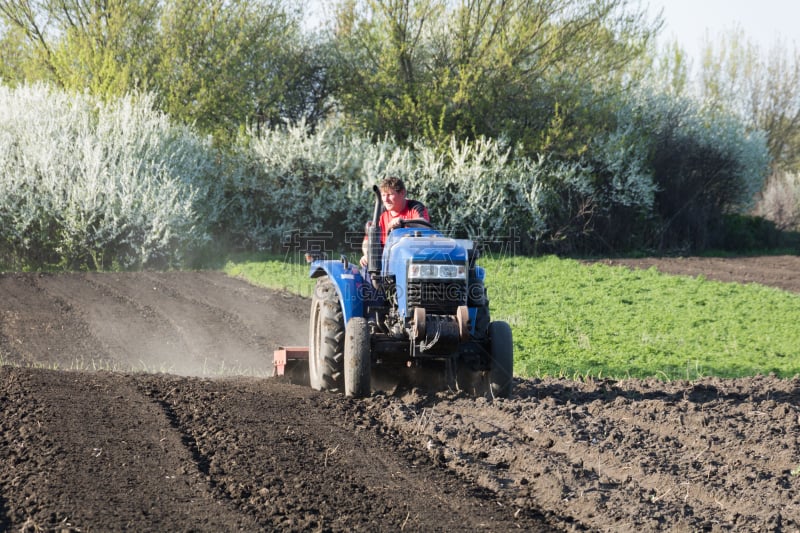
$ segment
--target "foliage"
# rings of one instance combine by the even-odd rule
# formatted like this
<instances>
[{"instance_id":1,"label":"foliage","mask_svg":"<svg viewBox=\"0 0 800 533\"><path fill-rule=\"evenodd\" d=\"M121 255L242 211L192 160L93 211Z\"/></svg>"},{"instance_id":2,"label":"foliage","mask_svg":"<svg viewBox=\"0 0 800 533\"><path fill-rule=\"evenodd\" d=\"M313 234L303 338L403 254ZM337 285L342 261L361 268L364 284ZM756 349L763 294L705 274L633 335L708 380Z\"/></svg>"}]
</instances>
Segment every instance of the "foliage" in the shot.
<instances>
[{"instance_id":1,"label":"foliage","mask_svg":"<svg viewBox=\"0 0 800 533\"><path fill-rule=\"evenodd\" d=\"M422 142L415 143L416 171L408 173L420 198L428 207L433 221L439 228L450 233L487 238L506 238L513 234L523 233L525 239L530 242L541 236L547 230L544 209L544 184L548 175L560 166L543 159L533 161L512 158L510 149L499 142L481 138L473 142L458 142L452 137L448 149L444 154ZM570 168L563 171L569 174Z\"/></svg>"},{"instance_id":2,"label":"foliage","mask_svg":"<svg viewBox=\"0 0 800 533\"><path fill-rule=\"evenodd\" d=\"M59 264L71 268L107 268L114 264L127 267L169 263L178 259L182 250L198 245L208 238L205 224L219 216L220 203L214 196L218 193L210 179L219 169L209 143L185 128L172 125L165 115L152 110L152 98L123 98L107 105L88 96L63 93L38 84L11 89L0 85L0 247L10 250L34 266Z\"/></svg>"},{"instance_id":3,"label":"foliage","mask_svg":"<svg viewBox=\"0 0 800 533\"><path fill-rule=\"evenodd\" d=\"M261 123L273 120L280 110L280 103L285 90L283 74L294 59L285 50L290 49L298 32L296 19L290 18L276 2L241 0L233 2L182 0L165 4L160 22L167 30L158 35L157 71L153 78L161 108L177 120L194 124L202 131L215 133L219 139L234 134L247 122Z\"/></svg>"},{"instance_id":4,"label":"foliage","mask_svg":"<svg viewBox=\"0 0 800 533\"><path fill-rule=\"evenodd\" d=\"M673 40L668 42L659 50L651 50L644 59L642 68L647 73L648 85L655 90L671 96L682 97L690 96L694 88L692 74L693 63L691 58L678 42Z\"/></svg>"},{"instance_id":5,"label":"foliage","mask_svg":"<svg viewBox=\"0 0 800 533\"><path fill-rule=\"evenodd\" d=\"M453 140L445 154L421 140L412 147L402 146L389 137L373 143L369 136L349 133L334 122L325 122L313 134L303 124L261 133L248 141L249 167L254 170L226 182L228 205L224 227L233 240L246 248L277 249L285 238L306 239L311 237L324 240L329 247L345 245L348 251L360 253L364 224L371 215L374 198L371 189L385 175L397 175L406 181L410 196L425 202L435 224L446 231L474 236L504 236L522 232L530 243L546 232L545 214L542 209L543 183L555 170L571 175L572 167L546 161L510 160L509 150L500 143L484 139L460 143Z\"/></svg>"},{"instance_id":6,"label":"foliage","mask_svg":"<svg viewBox=\"0 0 800 533\"><path fill-rule=\"evenodd\" d=\"M797 216L800 191L795 179L800 167L800 57L796 44L776 39L769 48L760 47L746 35L740 27L734 27L718 35L707 35L697 70L678 44L672 43L653 57L651 86L671 96L696 98L708 115L736 117L746 135L763 135L765 148L769 156L769 176L755 195L756 206L752 213L772 221L782 230L800 229ZM719 233L719 219L715 224L718 228L709 228L711 233ZM674 151L683 151L677 145Z\"/></svg>"},{"instance_id":7,"label":"foliage","mask_svg":"<svg viewBox=\"0 0 800 533\"><path fill-rule=\"evenodd\" d=\"M312 135L304 124L269 130L248 138L246 150L241 154L248 170L226 181L227 213L225 230L234 241L249 249L279 249L284 239L294 232L341 244L346 240L357 239L359 249L363 233L352 235L347 232L361 230L369 216L372 204L371 187L383 174L408 168L408 151L399 149L389 140L374 143L365 135L346 135L334 122L321 125Z\"/></svg>"},{"instance_id":8,"label":"foliage","mask_svg":"<svg viewBox=\"0 0 800 533\"><path fill-rule=\"evenodd\" d=\"M238 140L237 151L222 155L186 128L173 127L165 117L151 110L155 96L101 103L87 96L65 94L39 86L5 91L6 181L10 210L5 248L22 250L33 262L57 264L62 260L99 269L116 258L125 265L154 261L172 248L197 251L197 243L210 235L230 249L280 249L286 239L303 247L311 237L330 249L344 246L347 252L359 253L363 226L373 206L372 186L388 173L407 181L411 195L426 203L436 225L447 232L483 239L517 239L520 252L603 252L646 245L654 235L663 242L681 245L690 237L717 224L717 246L724 244L722 215L739 211L756 189L766 152L755 136L749 142L735 123L712 117L702 123L690 106L678 107L670 100L636 97L614 119L615 128L593 138L590 151L573 163L549 157L527 158L503 142L481 138L466 142L452 138L446 150L422 141L408 145L353 132L334 121L323 122L313 131L304 124L264 130L253 128ZM127 223L141 229L154 222L189 228L161 240L128 234ZM157 192L169 195L171 186L177 188L171 200L182 206L166 213L166 204L130 200L115 203L112 198L138 195L145 199L163 198L152 191L151 182L170 184ZM48 193L31 198L19 192L29 190L33 178L37 192L47 183ZM715 243L711 239L689 243L699 248ZM140 249L136 253L121 246L136 241ZM66 204L58 198L71 193L77 196ZM23 122L21 112L36 118ZM33 101L42 102L30 112Z\"/></svg>"},{"instance_id":9,"label":"foliage","mask_svg":"<svg viewBox=\"0 0 800 533\"><path fill-rule=\"evenodd\" d=\"M774 373L782 378L800 374L800 333L796 326L800 318L800 296L763 286L710 281L706 279L664 275L654 269L632 271L626 268L596 264L588 266L578 262L554 257L529 258L502 255L480 259L487 272L486 284L491 303L493 319L507 321L513 326L516 373L525 376L659 377L669 379L693 379L705 376L733 377ZM260 284L304 295L309 295L308 271L287 260L248 258L229 262L225 271Z\"/></svg>"},{"instance_id":10,"label":"foliage","mask_svg":"<svg viewBox=\"0 0 800 533\"><path fill-rule=\"evenodd\" d=\"M701 97L710 104L736 115L751 129L765 132L773 172L800 172L800 51L795 43L790 47L778 39L769 50L763 50L746 37L743 31L736 28L720 36L718 43L708 40L705 44L700 74L699 89Z\"/></svg>"},{"instance_id":11,"label":"foliage","mask_svg":"<svg viewBox=\"0 0 800 533\"><path fill-rule=\"evenodd\" d=\"M301 8L281 0L174 0L92 1L0 0L0 78L18 88L34 78L99 99L98 109L123 109L130 90L147 92L148 105L208 135L227 149L224 157L196 138L214 169L171 176L192 191L191 211L202 215L186 240L208 234L236 249L271 249L312 237L356 253L372 203L370 187L388 172L406 179L412 194L427 204L436 223L447 231L482 238L514 238L524 253L604 253L629 249L694 250L730 245L732 235L770 235L737 221L760 191L762 212L781 211L782 227L792 228L793 209L784 190L793 193L791 180L771 179L772 190L761 191L767 167L789 169L796 167L798 58L779 47L766 59L738 34L730 35L719 49L710 47L703 68L703 100L693 100L688 85L690 66L677 45L655 58L651 46L661 22L631 0L463 0L331 0L337 7L330 34L303 31ZM108 263L116 247L106 248L107 258L75 259L98 253L98 244L65 245L96 229L91 215L68 231L56 220L76 218L43 204L29 222L15 222L26 237L8 237L3 248L33 250L30 234L43 234L40 262ZM92 143L128 154L124 135L97 127ZM65 138L81 139L85 126L64 123ZM42 150L40 138L17 150ZM110 174L129 172L107 160ZM67 143L52 143L56 150L67 150ZM173 168L169 159L151 163Z\"/></svg>"},{"instance_id":12,"label":"foliage","mask_svg":"<svg viewBox=\"0 0 800 533\"><path fill-rule=\"evenodd\" d=\"M508 135L514 143L522 143L530 156L545 148L544 140L562 150L579 150L585 123L586 96L596 100L604 89L617 85L630 61L641 54L659 26L625 0L580 1L520 0L452 3L445 0L351 0L340 2L334 32L338 55L333 64L339 102L346 115L365 130L391 134L400 141L422 138L446 148L451 135L459 140ZM553 120L560 122L549 134L541 135ZM599 119L588 126L600 125Z\"/></svg>"},{"instance_id":13,"label":"foliage","mask_svg":"<svg viewBox=\"0 0 800 533\"><path fill-rule=\"evenodd\" d=\"M720 246L723 215L747 212L752 206L754 197L761 188L769 168L769 157L762 132L748 132L742 123L730 115L716 110L701 107L691 99L643 91L633 93L618 115L617 128L620 136L617 145L631 151L633 168L645 175L650 174L655 191L652 201L650 230L655 232L642 242L648 247L660 250L679 249L701 251L709 247Z\"/></svg>"},{"instance_id":14,"label":"foliage","mask_svg":"<svg viewBox=\"0 0 800 533\"><path fill-rule=\"evenodd\" d=\"M546 257L537 259L509 258L485 261L494 316L508 319L513 325L518 350L517 369L526 375L574 373L622 377L627 375L638 377L661 375L670 378L690 378L702 375L735 376L774 372L785 378L800 372L797 362L798 331L794 325L800 316L800 298L796 295L760 286L715 282L704 279L661 275L656 270L636 271L597 264L587 267L573 261ZM526 279L525 294L519 290L519 279Z\"/></svg>"},{"instance_id":15,"label":"foliage","mask_svg":"<svg viewBox=\"0 0 800 533\"><path fill-rule=\"evenodd\" d=\"M757 198L754 214L774 222L779 229L800 231L800 174L777 171L770 175L765 186Z\"/></svg>"},{"instance_id":16,"label":"foliage","mask_svg":"<svg viewBox=\"0 0 800 533\"><path fill-rule=\"evenodd\" d=\"M301 38L298 13L279 0L205 0L201 2L148 0L96 2L73 0L54 2L39 0L0 0L0 18L5 24L0 27L0 78L10 85L43 80L67 90L85 91L108 101L133 91L148 91L156 95L155 104L174 119L196 126L203 132L215 134L218 142L230 143L245 124L268 125L304 117L314 121L320 118L328 92L323 66L319 60L321 45Z\"/></svg>"},{"instance_id":17,"label":"foliage","mask_svg":"<svg viewBox=\"0 0 800 533\"><path fill-rule=\"evenodd\" d=\"M607 182L595 181L588 167L540 158L534 160L512 155L512 151L502 143L486 139L458 143L453 137L446 152L419 140L410 147L400 145L389 137L374 143L365 135L351 134L329 121L312 133L301 125L266 132L249 140L250 167L255 170L226 181L228 204L224 226L232 241L251 248L276 248L292 231L326 240L328 246L348 245L350 251L359 251L363 225L370 215L373 202L371 188L385 175L398 175L407 182L410 195L426 204L436 226L451 233L483 238L519 238L524 252L573 238L561 224L562 219L572 216L561 202L564 196L572 195L575 203L595 201L610 219L614 204L625 204L635 210L646 209L652 201L652 193L646 183L636 190L632 183L640 179L636 162L612 161L617 155L608 139L600 143L606 152L598 152L595 162L599 165L618 165L621 174L604 167Z\"/></svg>"},{"instance_id":18,"label":"foliage","mask_svg":"<svg viewBox=\"0 0 800 533\"><path fill-rule=\"evenodd\" d=\"M796 236L789 232L780 231L772 221L759 217L748 215L726 215L723 219L720 242L721 248L727 251L745 253L749 251L760 249L775 249L788 248L800 244Z\"/></svg>"},{"instance_id":19,"label":"foliage","mask_svg":"<svg viewBox=\"0 0 800 533\"><path fill-rule=\"evenodd\" d=\"M23 83L35 81L50 81L61 87L78 90L88 89L97 96L120 96L148 79L152 65L151 51L157 26L159 5L155 0L92 2L68 0L59 3L36 0L2 0L0 4L0 12L10 31L5 37L14 38L18 48L15 60L22 56L21 66L27 67L29 71L22 77L12 72L2 72L7 83Z\"/></svg>"}]
</instances>

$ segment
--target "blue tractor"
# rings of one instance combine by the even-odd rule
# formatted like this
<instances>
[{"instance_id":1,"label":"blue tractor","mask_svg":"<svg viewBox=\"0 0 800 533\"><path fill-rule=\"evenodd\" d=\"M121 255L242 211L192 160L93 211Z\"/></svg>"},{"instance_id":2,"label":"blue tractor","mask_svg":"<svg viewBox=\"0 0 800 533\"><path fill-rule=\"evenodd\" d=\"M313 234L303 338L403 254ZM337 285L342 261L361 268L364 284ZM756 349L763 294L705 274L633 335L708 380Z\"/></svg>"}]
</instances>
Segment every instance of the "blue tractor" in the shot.
<instances>
[{"instance_id":1,"label":"blue tractor","mask_svg":"<svg viewBox=\"0 0 800 533\"><path fill-rule=\"evenodd\" d=\"M476 394L491 394L496 397L510 397L512 390L513 355L512 331L506 322L490 320L487 295L484 286L485 270L476 264L478 254L470 240L450 238L435 229L424 219L406 220L387 235L385 246L381 246L378 220L383 209L379 191L375 186L376 198L371 227L367 234L368 264L365 273L343 256L341 260L329 260L318 257L311 257L310 277L317 279L311 306L308 358L309 382L314 389L344 392L347 396L362 397L371 394L374 375L395 376L440 377L440 382Z\"/></svg>"}]
</instances>

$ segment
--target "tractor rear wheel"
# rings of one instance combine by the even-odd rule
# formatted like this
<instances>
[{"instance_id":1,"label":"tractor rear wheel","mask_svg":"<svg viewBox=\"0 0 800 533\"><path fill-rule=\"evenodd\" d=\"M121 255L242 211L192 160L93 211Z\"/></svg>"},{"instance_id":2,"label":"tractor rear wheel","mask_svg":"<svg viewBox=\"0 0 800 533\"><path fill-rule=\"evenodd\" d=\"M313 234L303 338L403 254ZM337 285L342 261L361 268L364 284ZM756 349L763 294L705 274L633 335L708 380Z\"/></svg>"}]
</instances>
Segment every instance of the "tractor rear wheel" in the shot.
<instances>
[{"instance_id":1,"label":"tractor rear wheel","mask_svg":"<svg viewBox=\"0 0 800 533\"><path fill-rule=\"evenodd\" d=\"M509 398L512 392L513 382L513 341L511 328L508 323L501 321L494 321L489 324L488 330L491 360L488 377L491 394L495 397Z\"/></svg>"},{"instance_id":2,"label":"tractor rear wheel","mask_svg":"<svg viewBox=\"0 0 800 533\"><path fill-rule=\"evenodd\" d=\"M344 387L343 368L344 340L345 332L342 309L335 286L326 275L318 279L312 298L309 337L309 379L311 387L317 390L342 391Z\"/></svg>"},{"instance_id":3,"label":"tractor rear wheel","mask_svg":"<svg viewBox=\"0 0 800 533\"><path fill-rule=\"evenodd\" d=\"M369 396L371 391L371 352L370 329L366 318L355 317L350 319L347 326L344 347L344 386L346 396L359 398Z\"/></svg>"}]
</instances>

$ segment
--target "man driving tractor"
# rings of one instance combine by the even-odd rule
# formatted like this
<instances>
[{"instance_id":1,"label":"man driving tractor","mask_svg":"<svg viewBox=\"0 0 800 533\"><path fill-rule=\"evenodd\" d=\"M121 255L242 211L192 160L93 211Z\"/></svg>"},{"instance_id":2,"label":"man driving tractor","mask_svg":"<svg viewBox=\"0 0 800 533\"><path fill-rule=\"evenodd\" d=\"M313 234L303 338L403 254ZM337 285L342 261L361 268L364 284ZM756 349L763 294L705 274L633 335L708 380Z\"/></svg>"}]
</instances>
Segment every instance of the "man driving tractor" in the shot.
<instances>
[{"instance_id":1,"label":"man driving tractor","mask_svg":"<svg viewBox=\"0 0 800 533\"><path fill-rule=\"evenodd\" d=\"M388 233L400 225L402 220L423 219L430 222L429 214L425 205L416 200L406 199L407 192L403 181L397 177L387 177L380 182L379 188L384 210L380 217L379 222L381 241L381 245L385 244ZM366 267L368 262L367 257L367 237L365 236L362 246L363 255L360 261L361 267Z\"/></svg>"},{"instance_id":2,"label":"man driving tractor","mask_svg":"<svg viewBox=\"0 0 800 533\"><path fill-rule=\"evenodd\" d=\"M309 381L314 389L342 391L348 396L363 397L372 394L372 373L380 371L381 375L396 378L411 369L407 378L416 383L430 379L477 394L491 393L495 397L509 397L512 389L513 365L513 341L510 326L504 321L491 321L484 285L485 270L476 264L478 255L471 240L448 237L431 227L428 211L420 201L406 199L406 187L400 178L392 176L373 187L374 207L367 229L361 272L346 260L312 259L309 276L317 280L312 298L309 333L308 366Z\"/></svg>"}]
</instances>

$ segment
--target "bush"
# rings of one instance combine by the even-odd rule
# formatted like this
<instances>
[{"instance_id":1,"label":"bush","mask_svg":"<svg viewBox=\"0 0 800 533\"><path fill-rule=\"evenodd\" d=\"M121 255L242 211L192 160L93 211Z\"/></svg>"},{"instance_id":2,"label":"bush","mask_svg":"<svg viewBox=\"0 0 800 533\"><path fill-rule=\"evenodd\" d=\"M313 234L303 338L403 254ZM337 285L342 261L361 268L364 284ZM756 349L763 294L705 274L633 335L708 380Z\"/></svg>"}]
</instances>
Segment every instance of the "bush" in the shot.
<instances>
[{"instance_id":1,"label":"bush","mask_svg":"<svg viewBox=\"0 0 800 533\"><path fill-rule=\"evenodd\" d=\"M501 142L482 138L471 142L458 142L452 138L448 150L440 155L433 146L417 142L414 152L418 161L418 169L414 178L420 197L429 208L433 220L444 230L455 235L496 239L508 239L514 235L533 240L546 230L543 209L543 178L552 168L548 160L530 161L511 158L509 149Z\"/></svg>"},{"instance_id":2,"label":"bush","mask_svg":"<svg viewBox=\"0 0 800 533\"><path fill-rule=\"evenodd\" d=\"M592 138L585 152L560 161L552 156L522 157L522 151L497 140L451 141L444 149L421 142L406 145L346 130L332 120L311 132L304 123L242 136L234 153L222 154L188 128L173 125L164 115L153 110L150 96L130 97L106 104L84 95L71 95L41 86L28 86L13 90L0 86L0 260L7 264L56 265L78 268L134 267L179 264L190 254L203 258L213 251L320 247L345 249L359 255L364 223L370 216L373 204L372 186L389 174L405 179L411 196L425 202L435 225L452 234L514 245L517 253L606 253L650 246L656 249L721 247L740 231L725 224L723 216L745 212L768 167L763 136L747 133L732 119L707 113L690 102L642 93L621 105L611 124Z\"/></svg>"},{"instance_id":3,"label":"bush","mask_svg":"<svg viewBox=\"0 0 800 533\"><path fill-rule=\"evenodd\" d=\"M644 95L630 110L635 132L650 132L644 138L649 151L648 166L652 172L657 191L654 199L655 231L651 239L651 246L657 250L682 249L701 251L707 248L720 246L724 239L723 214L743 214L751 208L755 194L761 189L769 166L769 157L763 132L747 132L742 123L730 116L715 114L690 101L659 95Z\"/></svg>"},{"instance_id":4,"label":"bush","mask_svg":"<svg viewBox=\"0 0 800 533\"><path fill-rule=\"evenodd\" d=\"M769 178L762 192L758 197L754 214L774 222L779 229L800 231L800 175L786 172L775 172Z\"/></svg>"},{"instance_id":5,"label":"bush","mask_svg":"<svg viewBox=\"0 0 800 533\"><path fill-rule=\"evenodd\" d=\"M656 191L651 171L646 164L647 153L642 134L626 121L618 118L616 127L608 132L599 132L591 142L586 152L572 166L562 162L547 180L548 200L546 209L549 231L542 238L545 251L556 253L608 253L615 250L641 247L652 217L653 204Z\"/></svg>"},{"instance_id":6,"label":"bush","mask_svg":"<svg viewBox=\"0 0 800 533\"><path fill-rule=\"evenodd\" d=\"M742 215L725 215L723 219L721 246L726 251L742 253L757 250L793 248L800 246L800 237L799 233L782 230L772 221L758 216Z\"/></svg>"},{"instance_id":7,"label":"bush","mask_svg":"<svg viewBox=\"0 0 800 533\"><path fill-rule=\"evenodd\" d=\"M217 215L215 185L211 179L219 170L209 142L196 136L190 129L172 125L166 116L153 110L151 97L129 97L107 104L85 95L60 92L41 84L13 89L0 85L0 243L20 260L34 267L62 265L72 268L105 268L116 262L123 267L138 267L175 261L185 251L208 240L205 223Z\"/></svg>"},{"instance_id":8,"label":"bush","mask_svg":"<svg viewBox=\"0 0 800 533\"><path fill-rule=\"evenodd\" d=\"M312 134L302 124L268 132L248 140L251 173L244 173L227 182L226 230L232 239L243 247L274 248L288 235L299 232L307 238L316 234L332 245L348 244L352 251L359 251L365 222L371 215L374 198L371 188L385 175L398 175L409 187L409 196L425 202L436 226L449 233L473 236L505 237L522 226L529 235L537 236L544 228L541 207L541 179L551 168L548 162L510 161L507 149L496 141L480 140L469 143L452 143L444 155L423 142L405 148L388 137L373 143L368 136L344 132L334 123L326 123Z\"/></svg>"},{"instance_id":9,"label":"bush","mask_svg":"<svg viewBox=\"0 0 800 533\"><path fill-rule=\"evenodd\" d=\"M407 182L410 196L425 202L436 226L455 235L513 243L517 252L604 253L652 245L655 239L658 248L689 245L700 248L724 240L722 214L742 210L762 179L761 165L767 158L759 136L746 136L736 123L718 118L703 123L696 108L685 102L682 107L664 98L638 96L621 108L608 131L597 134L586 153L572 161L560 161L550 157L524 158L501 141L481 138L466 142L451 141L444 151L421 141L405 147L386 137L375 142L367 135L346 131L334 122L324 123L314 133L301 124L250 135L242 140L240 159L224 177L225 209L215 232L223 241L242 249L279 249L282 244L303 248L311 238L326 248L342 247L359 254L364 222L370 217L373 201L371 189L384 175L396 174Z\"/></svg>"},{"instance_id":10,"label":"bush","mask_svg":"<svg viewBox=\"0 0 800 533\"><path fill-rule=\"evenodd\" d=\"M529 253L546 250L574 251L577 239L594 239L591 226L601 213L611 227L621 205L637 215L648 212L652 199L652 185L642 176L634 156L616 162L611 138L602 141L602 149L592 162L602 170L602 181L588 164L557 161L543 156L535 160L512 156L512 150L501 141L480 138L466 143L452 139L445 152L421 141L407 148L386 137L375 144L368 137L345 132L330 122L312 133L301 125L270 131L247 140L251 171L226 182L227 205L225 229L231 241L244 248L273 249L292 232L321 237L333 246L348 243L351 250L360 249L363 224L370 217L373 201L371 189L384 175L395 174L405 180L411 196L425 203L436 226L450 234L506 243L514 242L518 252Z\"/></svg>"},{"instance_id":11,"label":"bush","mask_svg":"<svg viewBox=\"0 0 800 533\"><path fill-rule=\"evenodd\" d=\"M347 240L357 239L359 250L364 224L372 210L371 186L385 173L397 173L405 177L411 167L408 150L400 150L390 141L372 143L366 135L346 135L335 123L326 123L312 133L302 124L256 133L252 131L242 142L239 172L228 176L225 182L226 207L222 231L230 242L244 249L279 249L286 237L298 232L308 237L324 238L327 244L342 244Z\"/></svg>"}]
</instances>

